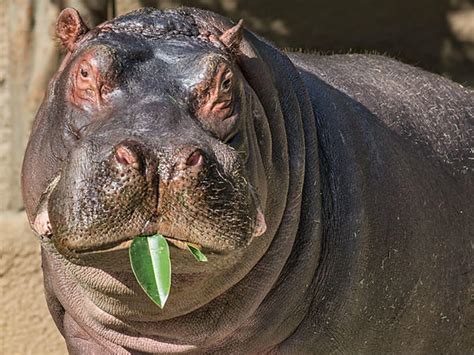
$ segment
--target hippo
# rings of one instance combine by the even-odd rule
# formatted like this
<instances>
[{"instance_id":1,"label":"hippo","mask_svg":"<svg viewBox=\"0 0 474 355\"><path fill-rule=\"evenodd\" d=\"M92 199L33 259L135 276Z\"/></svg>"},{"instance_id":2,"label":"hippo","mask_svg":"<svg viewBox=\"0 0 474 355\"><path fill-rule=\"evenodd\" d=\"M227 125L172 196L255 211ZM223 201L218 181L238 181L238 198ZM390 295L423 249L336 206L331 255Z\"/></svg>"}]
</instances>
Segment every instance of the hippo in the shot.
<instances>
[{"instance_id":1,"label":"hippo","mask_svg":"<svg viewBox=\"0 0 474 355\"><path fill-rule=\"evenodd\" d=\"M220 354L427 353L464 353L473 352L473 188L472 127L474 112L474 92L445 78L379 55L324 55L282 52L238 23L211 12L190 8L159 10L144 7L89 29L75 9L63 9L57 21L57 36L68 53L51 81L34 122L22 169L23 198L29 221L41 244L45 293L49 310L71 354L216 353ZM159 233L169 241L172 264L172 285L167 305L161 310L144 293L132 274L127 248L134 238ZM197 244L209 261L199 264L179 243Z\"/></svg>"}]
</instances>

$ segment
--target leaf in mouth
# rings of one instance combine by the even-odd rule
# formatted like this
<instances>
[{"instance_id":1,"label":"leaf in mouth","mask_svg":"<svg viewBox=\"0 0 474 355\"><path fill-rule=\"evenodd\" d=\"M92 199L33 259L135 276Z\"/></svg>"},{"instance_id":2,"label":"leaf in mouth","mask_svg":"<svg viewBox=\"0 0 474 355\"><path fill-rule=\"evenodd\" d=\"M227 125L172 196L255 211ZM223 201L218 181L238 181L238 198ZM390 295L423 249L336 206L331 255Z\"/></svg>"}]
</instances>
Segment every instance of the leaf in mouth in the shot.
<instances>
[{"instance_id":1,"label":"leaf in mouth","mask_svg":"<svg viewBox=\"0 0 474 355\"><path fill-rule=\"evenodd\" d=\"M132 269L136 279L149 298L161 308L163 308L169 296L171 283L171 265L169 247L165 238L161 234L156 234L151 236L144 236L138 237L133 240L129 250L129 256Z\"/></svg>"},{"instance_id":2,"label":"leaf in mouth","mask_svg":"<svg viewBox=\"0 0 474 355\"><path fill-rule=\"evenodd\" d=\"M168 241L161 234L155 234L150 236L140 236L133 239L129 249L129 257L133 273L139 284L150 299L162 309L167 301L170 292L171 280L171 262ZM199 262L208 262L207 257L196 247L185 242L186 247Z\"/></svg>"},{"instance_id":3,"label":"leaf in mouth","mask_svg":"<svg viewBox=\"0 0 474 355\"><path fill-rule=\"evenodd\" d=\"M207 262L208 260L206 256L197 248L189 244L187 244L187 247L188 249L198 261L203 262Z\"/></svg>"}]
</instances>

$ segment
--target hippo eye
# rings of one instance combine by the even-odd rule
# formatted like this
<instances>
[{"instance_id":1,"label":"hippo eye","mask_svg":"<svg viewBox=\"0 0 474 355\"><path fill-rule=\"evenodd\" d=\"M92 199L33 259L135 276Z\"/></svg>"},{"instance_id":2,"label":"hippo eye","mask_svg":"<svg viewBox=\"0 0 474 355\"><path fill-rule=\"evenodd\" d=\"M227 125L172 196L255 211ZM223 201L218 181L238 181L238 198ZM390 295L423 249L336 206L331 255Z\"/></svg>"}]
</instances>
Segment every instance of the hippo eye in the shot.
<instances>
[{"instance_id":1,"label":"hippo eye","mask_svg":"<svg viewBox=\"0 0 474 355\"><path fill-rule=\"evenodd\" d=\"M83 78L87 78L89 76L89 72L83 68L81 68L80 71L80 73Z\"/></svg>"},{"instance_id":2,"label":"hippo eye","mask_svg":"<svg viewBox=\"0 0 474 355\"><path fill-rule=\"evenodd\" d=\"M86 61L82 61L79 66L79 68L78 72L81 78L84 79L90 79L92 75L91 74L91 64Z\"/></svg>"},{"instance_id":3,"label":"hippo eye","mask_svg":"<svg viewBox=\"0 0 474 355\"><path fill-rule=\"evenodd\" d=\"M227 63L220 63L209 72L207 79L194 88L194 94L195 100L194 113L204 128L208 130L221 140L225 140L233 134L238 120L238 113L236 110L236 103L234 99L234 93L236 86L234 79L234 73Z\"/></svg>"},{"instance_id":4,"label":"hippo eye","mask_svg":"<svg viewBox=\"0 0 474 355\"><path fill-rule=\"evenodd\" d=\"M85 110L100 109L109 102L110 97L109 94L115 89L115 81L118 74L115 57L111 55L108 47L99 46L101 47L95 47L84 53L77 61L71 69L72 74L68 86L67 96L71 103L80 108Z\"/></svg>"},{"instance_id":5,"label":"hippo eye","mask_svg":"<svg viewBox=\"0 0 474 355\"><path fill-rule=\"evenodd\" d=\"M227 74L223 81L221 83L221 88L220 86L221 92L226 93L232 88L232 74L228 73L230 74Z\"/></svg>"}]
</instances>

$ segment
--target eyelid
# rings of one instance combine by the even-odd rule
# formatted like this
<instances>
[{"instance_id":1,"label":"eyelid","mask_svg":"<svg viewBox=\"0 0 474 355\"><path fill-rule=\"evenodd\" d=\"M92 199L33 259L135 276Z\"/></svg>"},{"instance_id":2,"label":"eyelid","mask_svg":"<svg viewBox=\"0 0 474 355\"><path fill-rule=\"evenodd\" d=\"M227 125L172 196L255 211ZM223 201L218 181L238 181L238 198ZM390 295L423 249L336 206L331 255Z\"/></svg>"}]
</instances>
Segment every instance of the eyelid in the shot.
<instances>
[{"instance_id":1,"label":"eyelid","mask_svg":"<svg viewBox=\"0 0 474 355\"><path fill-rule=\"evenodd\" d=\"M223 75L221 79L221 83L220 88L225 92L229 91L232 87L233 82L232 77L233 79L233 74L229 71ZM229 83L230 84L226 87L223 87L223 85L227 80Z\"/></svg>"},{"instance_id":2,"label":"eyelid","mask_svg":"<svg viewBox=\"0 0 474 355\"><path fill-rule=\"evenodd\" d=\"M94 75L91 69L91 68L90 64L85 61L82 61L78 66L75 78L75 84L77 88L78 89L82 91L89 90L94 80ZM87 74L86 76L82 75L84 70Z\"/></svg>"},{"instance_id":3,"label":"eyelid","mask_svg":"<svg viewBox=\"0 0 474 355\"><path fill-rule=\"evenodd\" d=\"M226 67L220 72L222 73L218 73L218 77L221 82L227 79L231 79L233 76L233 74L230 68Z\"/></svg>"}]
</instances>

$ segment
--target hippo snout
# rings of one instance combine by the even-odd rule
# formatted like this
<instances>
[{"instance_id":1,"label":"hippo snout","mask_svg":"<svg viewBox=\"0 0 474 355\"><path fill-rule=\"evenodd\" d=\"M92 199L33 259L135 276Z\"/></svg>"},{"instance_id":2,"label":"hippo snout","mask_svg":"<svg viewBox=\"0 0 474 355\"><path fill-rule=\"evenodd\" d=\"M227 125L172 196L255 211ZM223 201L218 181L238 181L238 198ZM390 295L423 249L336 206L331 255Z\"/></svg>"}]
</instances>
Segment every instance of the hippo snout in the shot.
<instances>
[{"instance_id":1,"label":"hippo snout","mask_svg":"<svg viewBox=\"0 0 474 355\"><path fill-rule=\"evenodd\" d=\"M115 248L119 245L137 236L159 232L171 240L195 243L216 252L220 252L246 246L253 236L262 234L265 230L265 222L256 197L244 176L237 154L226 156L232 162L223 167L208 148L194 143L179 144L179 137L171 144L158 146L138 137L119 139L119 143L100 142L100 139L88 139L72 151L62 170L61 176L50 194L47 212L49 219L46 223L44 213L37 222L50 225L52 240L57 249L65 255L87 253Z\"/></svg>"}]
</instances>

